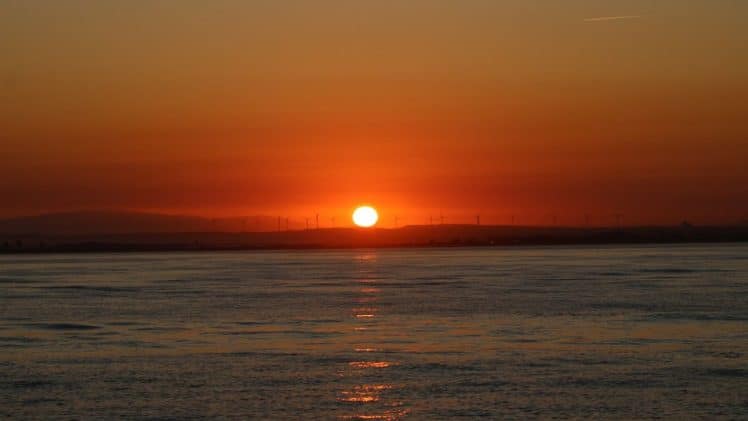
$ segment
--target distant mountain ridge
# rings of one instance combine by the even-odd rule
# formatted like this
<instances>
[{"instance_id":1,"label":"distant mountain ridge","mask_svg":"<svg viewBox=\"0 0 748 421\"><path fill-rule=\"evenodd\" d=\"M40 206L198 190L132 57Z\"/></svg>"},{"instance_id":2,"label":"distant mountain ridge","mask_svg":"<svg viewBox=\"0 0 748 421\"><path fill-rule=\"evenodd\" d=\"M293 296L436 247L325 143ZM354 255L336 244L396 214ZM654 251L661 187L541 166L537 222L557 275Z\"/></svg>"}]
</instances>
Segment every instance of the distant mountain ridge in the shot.
<instances>
[{"instance_id":1,"label":"distant mountain ridge","mask_svg":"<svg viewBox=\"0 0 748 421\"><path fill-rule=\"evenodd\" d=\"M194 216L139 212L117 211L78 211L74 212L48 213L39 215L0 219L0 234L9 235L31 234L46 235L83 235L149 233L208 232L269 231L277 229L277 217L263 216L255 216L220 218L209 218Z\"/></svg>"}]
</instances>

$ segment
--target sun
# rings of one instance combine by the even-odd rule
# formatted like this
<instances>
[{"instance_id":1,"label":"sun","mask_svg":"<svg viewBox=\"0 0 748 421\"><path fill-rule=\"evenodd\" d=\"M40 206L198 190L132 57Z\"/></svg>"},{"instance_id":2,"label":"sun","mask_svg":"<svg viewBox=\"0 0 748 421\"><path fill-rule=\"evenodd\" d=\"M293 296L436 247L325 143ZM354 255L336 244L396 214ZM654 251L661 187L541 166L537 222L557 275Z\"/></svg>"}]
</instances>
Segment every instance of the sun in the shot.
<instances>
[{"instance_id":1,"label":"sun","mask_svg":"<svg viewBox=\"0 0 748 421\"><path fill-rule=\"evenodd\" d=\"M379 218L377 211L373 207L369 206L361 206L356 208L352 215L353 222L360 227L370 227L374 226L377 222Z\"/></svg>"}]
</instances>

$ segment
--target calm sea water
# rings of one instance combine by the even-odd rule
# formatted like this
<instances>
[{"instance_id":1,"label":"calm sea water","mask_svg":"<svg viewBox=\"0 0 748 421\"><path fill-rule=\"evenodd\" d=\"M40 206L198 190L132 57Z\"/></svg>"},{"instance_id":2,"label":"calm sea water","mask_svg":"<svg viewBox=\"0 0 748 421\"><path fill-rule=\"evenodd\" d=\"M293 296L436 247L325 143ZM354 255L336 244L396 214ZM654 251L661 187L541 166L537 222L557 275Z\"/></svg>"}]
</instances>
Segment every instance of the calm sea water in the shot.
<instances>
[{"instance_id":1,"label":"calm sea water","mask_svg":"<svg viewBox=\"0 0 748 421\"><path fill-rule=\"evenodd\" d=\"M632 418L748 418L748 247L744 245L646 246L642 247L385 250L49 255L0 257L0 418L192 418L215 417L267 419L413 419L567 417Z\"/></svg>"}]
</instances>

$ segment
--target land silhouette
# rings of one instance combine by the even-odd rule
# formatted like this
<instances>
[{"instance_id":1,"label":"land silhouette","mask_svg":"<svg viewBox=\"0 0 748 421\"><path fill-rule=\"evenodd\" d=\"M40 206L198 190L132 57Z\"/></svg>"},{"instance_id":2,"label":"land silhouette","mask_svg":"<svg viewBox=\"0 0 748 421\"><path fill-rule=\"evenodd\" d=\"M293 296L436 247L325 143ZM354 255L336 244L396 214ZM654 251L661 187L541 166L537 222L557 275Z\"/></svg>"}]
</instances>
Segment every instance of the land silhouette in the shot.
<instances>
[{"instance_id":1,"label":"land silhouette","mask_svg":"<svg viewBox=\"0 0 748 421\"><path fill-rule=\"evenodd\" d=\"M394 228L320 228L306 229L304 224L277 217L259 216L216 219L130 212L74 212L41 215L0 220L0 253L66 252L215 250L393 247L546 245L711 242L733 242L748 241L748 224L738 224L722 226L695 226L685 222L674 226L579 227L459 224L413 225Z\"/></svg>"}]
</instances>

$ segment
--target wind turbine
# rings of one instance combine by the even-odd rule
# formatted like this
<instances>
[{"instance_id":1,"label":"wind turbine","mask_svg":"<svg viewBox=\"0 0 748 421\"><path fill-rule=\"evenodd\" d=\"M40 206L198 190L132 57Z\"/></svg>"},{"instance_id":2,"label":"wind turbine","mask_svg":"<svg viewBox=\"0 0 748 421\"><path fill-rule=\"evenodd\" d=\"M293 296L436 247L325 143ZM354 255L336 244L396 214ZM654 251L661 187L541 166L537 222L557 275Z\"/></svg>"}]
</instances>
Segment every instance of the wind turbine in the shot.
<instances>
[{"instance_id":1,"label":"wind turbine","mask_svg":"<svg viewBox=\"0 0 748 421\"><path fill-rule=\"evenodd\" d=\"M621 227L621 223L623 218L623 214L619 213L616 213L615 216L616 220L616 224L619 229Z\"/></svg>"}]
</instances>

